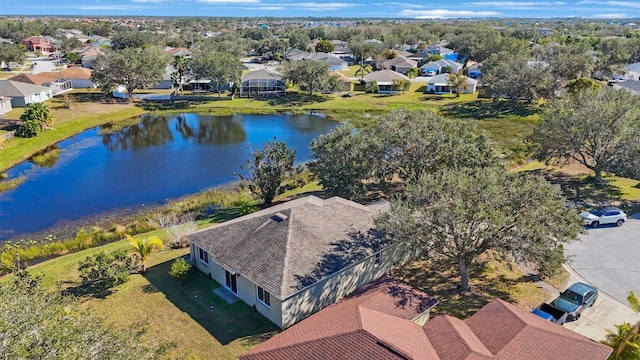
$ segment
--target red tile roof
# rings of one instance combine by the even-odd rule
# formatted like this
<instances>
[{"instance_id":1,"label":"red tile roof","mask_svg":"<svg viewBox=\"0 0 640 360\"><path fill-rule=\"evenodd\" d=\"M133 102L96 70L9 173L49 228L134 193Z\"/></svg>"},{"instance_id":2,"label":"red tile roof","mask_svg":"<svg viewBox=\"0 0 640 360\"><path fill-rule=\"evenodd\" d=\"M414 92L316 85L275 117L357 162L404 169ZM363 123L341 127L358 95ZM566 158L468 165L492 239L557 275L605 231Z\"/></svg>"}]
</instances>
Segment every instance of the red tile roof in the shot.
<instances>
[{"instance_id":1,"label":"red tile roof","mask_svg":"<svg viewBox=\"0 0 640 360\"><path fill-rule=\"evenodd\" d=\"M562 360L607 359L612 349L555 324L549 322L502 300L497 299L486 305L466 321L444 314L435 316L422 327L410 321L417 314L415 298L407 295L411 302L400 307L397 299L402 297L394 288L421 296L427 296L389 278L383 278L381 282L374 282L353 296L328 307L286 330L241 356L241 360L294 359L415 359L450 360L477 360L490 359L513 360Z\"/></svg>"},{"instance_id":2,"label":"red tile roof","mask_svg":"<svg viewBox=\"0 0 640 360\"><path fill-rule=\"evenodd\" d=\"M364 286L348 298L326 308L277 335L240 357L244 360L273 359L362 359L366 358L379 359L433 359L436 354L420 326L411 321L435 305L437 300L387 276ZM344 347L348 347L355 356L351 357L349 352L345 352ZM340 346L332 348L334 342Z\"/></svg>"}]
</instances>

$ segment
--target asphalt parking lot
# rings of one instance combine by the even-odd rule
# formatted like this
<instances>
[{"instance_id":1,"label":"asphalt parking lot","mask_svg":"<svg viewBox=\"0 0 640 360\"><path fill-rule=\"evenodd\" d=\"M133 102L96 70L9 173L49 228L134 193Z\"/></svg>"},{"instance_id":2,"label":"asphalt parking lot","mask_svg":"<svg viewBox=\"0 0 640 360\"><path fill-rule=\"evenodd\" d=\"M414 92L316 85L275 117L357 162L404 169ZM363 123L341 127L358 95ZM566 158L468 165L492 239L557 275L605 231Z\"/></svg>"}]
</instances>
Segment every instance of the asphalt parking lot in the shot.
<instances>
[{"instance_id":1,"label":"asphalt parking lot","mask_svg":"<svg viewBox=\"0 0 640 360\"><path fill-rule=\"evenodd\" d=\"M581 277L598 288L602 292L627 305L626 297L629 291L634 291L640 295L640 214L636 214L635 218L628 219L626 223L619 227L614 226L601 226L594 229L588 228L586 234L581 236L581 241L572 242L566 246L566 253L570 258L569 266Z\"/></svg>"}]
</instances>

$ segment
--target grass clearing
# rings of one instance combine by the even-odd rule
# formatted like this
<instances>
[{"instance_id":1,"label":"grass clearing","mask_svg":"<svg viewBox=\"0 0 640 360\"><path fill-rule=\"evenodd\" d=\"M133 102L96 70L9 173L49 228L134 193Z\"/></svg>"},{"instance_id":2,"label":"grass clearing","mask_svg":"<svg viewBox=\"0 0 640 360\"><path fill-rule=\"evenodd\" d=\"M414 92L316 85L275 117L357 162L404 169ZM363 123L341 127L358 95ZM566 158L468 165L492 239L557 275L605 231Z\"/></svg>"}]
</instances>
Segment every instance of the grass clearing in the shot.
<instances>
[{"instance_id":1,"label":"grass clearing","mask_svg":"<svg viewBox=\"0 0 640 360\"><path fill-rule=\"evenodd\" d=\"M505 260L488 252L481 256L479 263L470 268L470 284L471 290L469 294L461 294L456 291L456 287L459 276L456 266L444 259L421 260L413 262L394 271L393 276L430 295L438 298L440 302L435 309L437 313L446 313L464 319L472 315L483 306L495 298L499 298L512 303L525 310L530 310L546 300L550 296L542 289L538 288L512 259Z\"/></svg>"},{"instance_id":2,"label":"grass clearing","mask_svg":"<svg viewBox=\"0 0 640 360\"><path fill-rule=\"evenodd\" d=\"M188 253L188 249L167 249L155 253L151 256L147 273L143 275L134 274L128 283L118 286L113 293L103 298L87 296L80 298L81 306L106 318L108 323L118 326L124 326L140 320L146 321L150 334L166 340L177 341L177 345L167 356L171 358L233 359L253 346L269 338L278 331L276 327L241 301L229 305L214 294L213 290L220 285L196 270L184 284L179 284L167 274L173 260ZM79 274L77 270L78 263L86 257L101 251L112 251L131 248L127 241L123 240L103 246L64 256L33 266L30 271L44 275L44 285L55 291L61 291L71 289L80 285Z\"/></svg>"}]
</instances>

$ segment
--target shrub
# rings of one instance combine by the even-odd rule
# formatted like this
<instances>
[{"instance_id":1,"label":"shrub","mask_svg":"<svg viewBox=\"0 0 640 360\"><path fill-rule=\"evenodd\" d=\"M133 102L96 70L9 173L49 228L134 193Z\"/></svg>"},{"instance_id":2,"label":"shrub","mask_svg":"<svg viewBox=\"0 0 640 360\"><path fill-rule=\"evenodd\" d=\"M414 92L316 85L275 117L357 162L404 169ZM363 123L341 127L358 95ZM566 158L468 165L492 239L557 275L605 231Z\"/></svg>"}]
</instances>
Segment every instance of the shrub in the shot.
<instances>
[{"instance_id":1,"label":"shrub","mask_svg":"<svg viewBox=\"0 0 640 360\"><path fill-rule=\"evenodd\" d=\"M41 129L40 122L33 120L27 120L22 123L17 129L15 134L17 137L28 138L36 137L40 133Z\"/></svg>"},{"instance_id":2,"label":"shrub","mask_svg":"<svg viewBox=\"0 0 640 360\"><path fill-rule=\"evenodd\" d=\"M108 253L102 251L95 255L87 257L84 261L80 262L79 267L83 285L90 285L95 288L103 290L128 282L132 263L131 259L125 251L119 251Z\"/></svg>"},{"instance_id":3,"label":"shrub","mask_svg":"<svg viewBox=\"0 0 640 360\"><path fill-rule=\"evenodd\" d=\"M173 262L169 271L168 274L179 282L184 282L188 278L192 271L193 267L184 257L180 257Z\"/></svg>"},{"instance_id":4,"label":"shrub","mask_svg":"<svg viewBox=\"0 0 640 360\"><path fill-rule=\"evenodd\" d=\"M43 129L52 125L54 120L51 112L48 106L40 103L34 103L36 104L31 104L26 108L24 113L21 115L20 119L26 122L29 121L36 121L39 125L41 129Z\"/></svg>"}]
</instances>

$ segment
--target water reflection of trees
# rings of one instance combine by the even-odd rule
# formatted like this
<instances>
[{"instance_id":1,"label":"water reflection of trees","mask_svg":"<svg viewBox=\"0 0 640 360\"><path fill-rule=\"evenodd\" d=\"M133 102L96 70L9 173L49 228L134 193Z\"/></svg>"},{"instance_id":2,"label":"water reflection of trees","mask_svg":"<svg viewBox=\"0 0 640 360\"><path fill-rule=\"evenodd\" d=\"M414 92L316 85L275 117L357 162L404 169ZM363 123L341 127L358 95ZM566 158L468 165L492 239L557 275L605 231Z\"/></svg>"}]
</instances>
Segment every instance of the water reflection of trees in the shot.
<instances>
[{"instance_id":1,"label":"water reflection of trees","mask_svg":"<svg viewBox=\"0 0 640 360\"><path fill-rule=\"evenodd\" d=\"M102 143L111 151L118 150L135 149L163 145L174 140L174 136L168 125L169 119L165 116L156 116L144 115L139 123L124 128L116 132L103 135Z\"/></svg>"},{"instance_id":2,"label":"water reflection of trees","mask_svg":"<svg viewBox=\"0 0 640 360\"><path fill-rule=\"evenodd\" d=\"M173 117L144 115L139 123L110 134L104 134L102 142L110 151L143 148L153 146L161 146L174 141L174 136L187 140L194 140L200 145L223 145L243 142L246 138L246 132L240 121L234 121L232 117L221 117L206 115L197 115L197 121L192 121L186 116L182 114ZM175 126L174 131L171 130L171 119L175 119Z\"/></svg>"},{"instance_id":3,"label":"water reflection of trees","mask_svg":"<svg viewBox=\"0 0 640 360\"><path fill-rule=\"evenodd\" d=\"M292 115L287 117L287 120L292 129L293 129L300 133L315 133L327 131L329 122L321 115L300 114L302 115Z\"/></svg>"}]
</instances>

